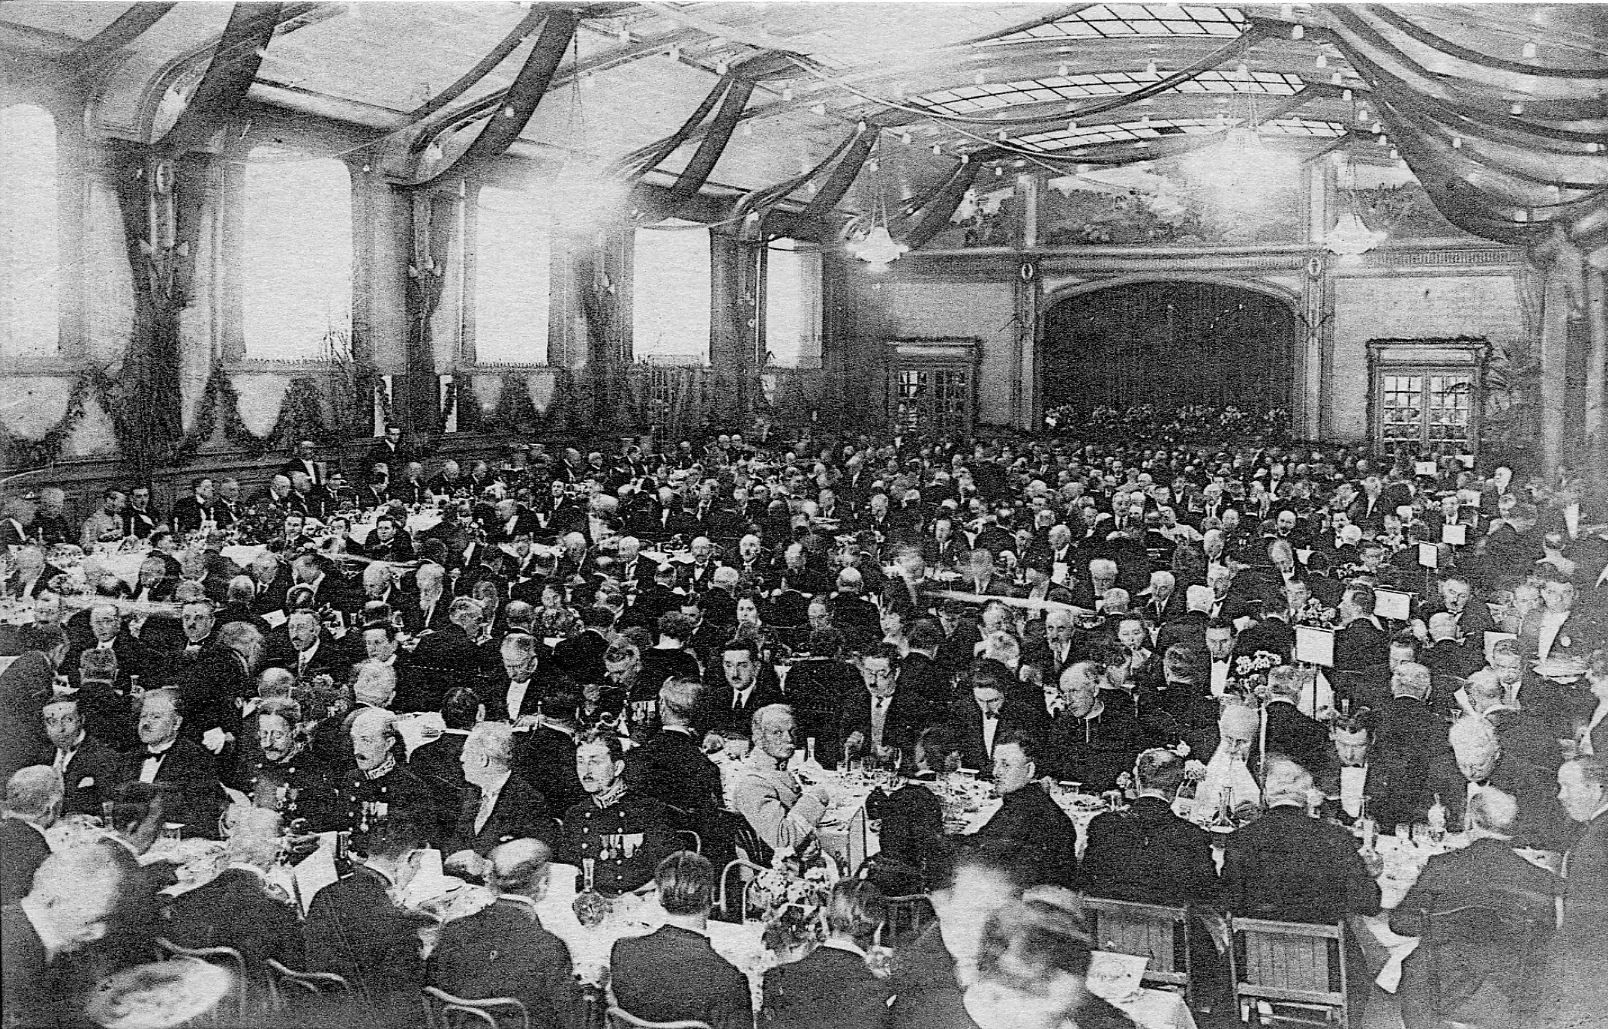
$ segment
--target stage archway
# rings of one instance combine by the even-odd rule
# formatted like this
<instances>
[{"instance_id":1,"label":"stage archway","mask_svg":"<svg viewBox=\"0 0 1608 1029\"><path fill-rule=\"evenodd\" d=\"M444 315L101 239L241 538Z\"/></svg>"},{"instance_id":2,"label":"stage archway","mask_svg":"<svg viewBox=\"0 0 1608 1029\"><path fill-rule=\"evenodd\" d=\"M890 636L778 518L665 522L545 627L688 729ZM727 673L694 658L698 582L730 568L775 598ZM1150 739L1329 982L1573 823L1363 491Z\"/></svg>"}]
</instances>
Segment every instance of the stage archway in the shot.
<instances>
[{"instance_id":1,"label":"stage archway","mask_svg":"<svg viewBox=\"0 0 1608 1029\"><path fill-rule=\"evenodd\" d=\"M1234 406L1252 412L1291 408L1298 329L1293 300L1270 288L1205 279L1157 278L1084 285L1051 297L1043 315L1039 350L1041 411L1068 407L1081 414L1103 405L1127 408L1147 404L1164 411L1187 405Z\"/></svg>"}]
</instances>

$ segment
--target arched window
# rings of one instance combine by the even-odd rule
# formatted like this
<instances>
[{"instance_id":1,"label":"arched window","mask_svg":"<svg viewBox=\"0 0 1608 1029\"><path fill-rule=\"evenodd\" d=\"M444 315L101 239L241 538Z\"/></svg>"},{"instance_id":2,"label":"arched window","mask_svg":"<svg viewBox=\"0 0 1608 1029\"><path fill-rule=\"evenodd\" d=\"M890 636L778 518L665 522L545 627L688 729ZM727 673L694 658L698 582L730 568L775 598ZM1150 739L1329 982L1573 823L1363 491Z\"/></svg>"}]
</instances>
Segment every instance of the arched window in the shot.
<instances>
[{"instance_id":1,"label":"arched window","mask_svg":"<svg viewBox=\"0 0 1608 1029\"><path fill-rule=\"evenodd\" d=\"M550 290L551 211L547 192L534 193L487 186L480 189L477 204L477 234L475 256L475 359L477 363L542 364L547 363Z\"/></svg>"},{"instance_id":2,"label":"arched window","mask_svg":"<svg viewBox=\"0 0 1608 1029\"><path fill-rule=\"evenodd\" d=\"M636 230L633 278L634 355L639 360L708 364L710 343L712 282L709 229L708 228L645 228ZM659 224L666 226L688 226L694 224L673 218Z\"/></svg>"},{"instance_id":3,"label":"arched window","mask_svg":"<svg viewBox=\"0 0 1608 1029\"><path fill-rule=\"evenodd\" d=\"M353 240L350 179L347 165L335 159L315 158L282 147L265 145L252 149L245 169L242 260L241 265L243 336L247 358L258 360L321 360L331 357L331 340L348 339L351 325Z\"/></svg>"},{"instance_id":4,"label":"arched window","mask_svg":"<svg viewBox=\"0 0 1608 1029\"><path fill-rule=\"evenodd\" d=\"M813 368L819 366L821 354L821 254L793 240L785 238L771 241L766 256L766 319L765 324L766 366L785 368Z\"/></svg>"},{"instance_id":5,"label":"arched window","mask_svg":"<svg viewBox=\"0 0 1608 1029\"><path fill-rule=\"evenodd\" d=\"M59 250L57 192L57 148L55 120L47 110L36 105L20 104L0 108L0 358L54 357L59 351L58 304Z\"/></svg>"}]
</instances>

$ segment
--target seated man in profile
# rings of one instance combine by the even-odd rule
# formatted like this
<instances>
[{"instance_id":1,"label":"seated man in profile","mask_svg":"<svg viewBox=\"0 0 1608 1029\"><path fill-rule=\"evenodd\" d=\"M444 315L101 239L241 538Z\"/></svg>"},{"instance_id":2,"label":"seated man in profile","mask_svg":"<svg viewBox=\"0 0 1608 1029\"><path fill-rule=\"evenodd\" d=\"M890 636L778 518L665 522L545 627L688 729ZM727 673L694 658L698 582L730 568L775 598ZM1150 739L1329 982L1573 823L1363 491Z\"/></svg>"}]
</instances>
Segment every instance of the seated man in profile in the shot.
<instances>
[{"instance_id":1,"label":"seated man in profile","mask_svg":"<svg viewBox=\"0 0 1608 1029\"><path fill-rule=\"evenodd\" d=\"M1536 965L1519 961L1526 948L1524 920L1529 917L1538 933L1550 938L1555 898L1565 890L1565 879L1514 854L1512 834L1520 812L1515 798L1494 788L1481 789L1467 804L1470 846L1433 856L1390 919L1393 932L1424 938L1421 947L1404 962L1400 994L1405 1029L1426 1029L1462 1011L1489 1024L1515 1023L1538 1007ZM1424 916L1475 906L1430 930ZM1429 977L1430 947L1435 949L1440 1015ZM1544 938L1533 938L1527 944L1532 961L1544 948ZM1505 1007L1509 1018L1491 1017Z\"/></svg>"}]
</instances>

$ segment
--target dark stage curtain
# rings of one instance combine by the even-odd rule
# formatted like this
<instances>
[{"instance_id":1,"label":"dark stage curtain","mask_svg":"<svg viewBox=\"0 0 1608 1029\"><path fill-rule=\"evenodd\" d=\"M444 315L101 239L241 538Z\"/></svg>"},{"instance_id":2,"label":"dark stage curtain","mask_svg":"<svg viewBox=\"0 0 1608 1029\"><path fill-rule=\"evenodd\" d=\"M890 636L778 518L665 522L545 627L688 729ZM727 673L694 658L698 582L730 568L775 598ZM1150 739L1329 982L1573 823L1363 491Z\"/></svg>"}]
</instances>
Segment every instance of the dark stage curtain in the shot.
<instances>
[{"instance_id":1,"label":"dark stage curtain","mask_svg":"<svg viewBox=\"0 0 1608 1029\"><path fill-rule=\"evenodd\" d=\"M1146 404L1165 412L1189 404L1234 405L1247 412L1289 407L1295 322L1289 306L1263 293L1212 283L1160 281L1120 285L1072 296L1051 308L1045 318L1043 383L1046 409L1069 405L1082 413L1103 405L1124 409Z\"/></svg>"}]
</instances>

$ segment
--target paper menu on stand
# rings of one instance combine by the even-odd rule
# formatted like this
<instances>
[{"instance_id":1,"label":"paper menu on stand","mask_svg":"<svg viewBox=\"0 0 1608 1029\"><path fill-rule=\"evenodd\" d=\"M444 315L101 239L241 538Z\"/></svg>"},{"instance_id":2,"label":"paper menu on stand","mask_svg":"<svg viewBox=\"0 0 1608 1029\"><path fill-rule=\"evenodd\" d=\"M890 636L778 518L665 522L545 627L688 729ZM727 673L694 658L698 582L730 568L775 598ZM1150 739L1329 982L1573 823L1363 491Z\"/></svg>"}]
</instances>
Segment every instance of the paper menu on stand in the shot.
<instances>
[{"instance_id":1,"label":"paper menu on stand","mask_svg":"<svg viewBox=\"0 0 1608 1029\"><path fill-rule=\"evenodd\" d=\"M1324 667L1333 667L1334 661L1335 631L1331 629L1309 626L1296 626L1294 656L1298 662L1314 664Z\"/></svg>"},{"instance_id":2,"label":"paper menu on stand","mask_svg":"<svg viewBox=\"0 0 1608 1029\"><path fill-rule=\"evenodd\" d=\"M1467 525L1459 523L1457 524L1443 524L1441 528L1441 543L1457 546L1466 545L1467 541Z\"/></svg>"},{"instance_id":3,"label":"paper menu on stand","mask_svg":"<svg viewBox=\"0 0 1608 1029\"><path fill-rule=\"evenodd\" d=\"M1418 546L1418 562L1421 567L1435 570L1438 566L1438 548L1436 544L1420 542Z\"/></svg>"},{"instance_id":4,"label":"paper menu on stand","mask_svg":"<svg viewBox=\"0 0 1608 1029\"><path fill-rule=\"evenodd\" d=\"M1376 602L1375 613L1378 617L1400 621L1407 621L1410 617L1412 596L1408 593L1385 589L1377 589L1375 593Z\"/></svg>"}]
</instances>

